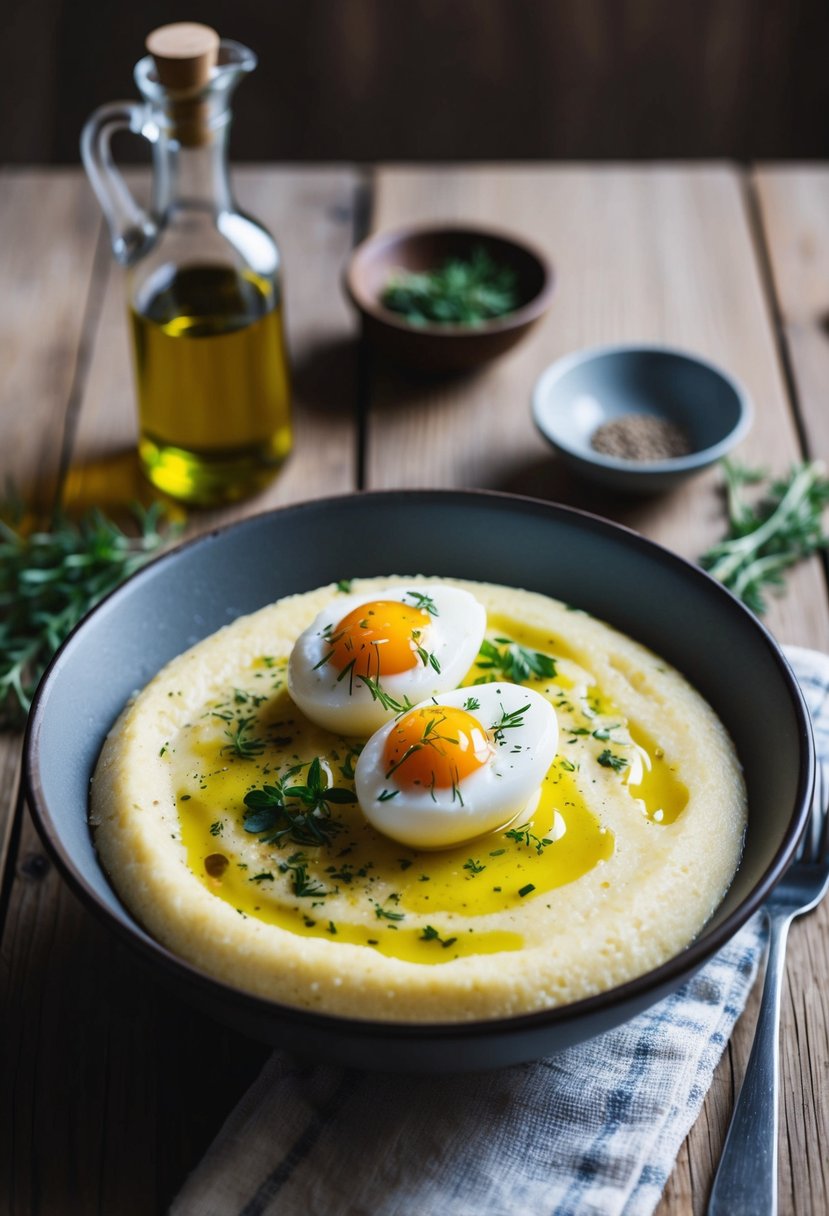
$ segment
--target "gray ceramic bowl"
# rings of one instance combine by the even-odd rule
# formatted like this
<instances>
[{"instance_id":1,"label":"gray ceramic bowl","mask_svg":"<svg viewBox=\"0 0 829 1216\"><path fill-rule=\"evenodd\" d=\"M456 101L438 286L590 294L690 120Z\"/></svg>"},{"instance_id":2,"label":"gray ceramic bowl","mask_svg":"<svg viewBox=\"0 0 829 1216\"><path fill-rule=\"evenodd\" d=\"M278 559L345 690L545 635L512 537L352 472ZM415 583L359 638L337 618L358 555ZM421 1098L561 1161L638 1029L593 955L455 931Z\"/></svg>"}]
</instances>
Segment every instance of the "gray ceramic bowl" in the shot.
<instances>
[{"instance_id":1,"label":"gray ceramic bowl","mask_svg":"<svg viewBox=\"0 0 829 1216\"><path fill-rule=\"evenodd\" d=\"M608 346L576 352L555 362L542 373L532 394L533 417L539 430L567 462L583 476L622 492L645 494L668 490L689 476L698 473L728 453L747 434L753 413L747 393L733 377L697 355L662 346ZM601 454L591 446L591 439L598 426L627 414L648 414L676 424L686 432L692 449L688 455L644 463Z\"/></svg>"},{"instance_id":2,"label":"gray ceramic bowl","mask_svg":"<svg viewBox=\"0 0 829 1216\"><path fill-rule=\"evenodd\" d=\"M416 491L366 494L306 504L251 518L191 542L152 563L106 599L73 633L54 660L36 696L24 747L28 799L44 839L62 873L82 899L109 927L206 1011L265 1041L361 1067L439 1071L493 1067L547 1055L614 1027L674 990L722 946L763 900L786 867L805 822L814 772L808 714L793 675L770 635L746 609L703 572L636 534L587 514L527 499L484 493ZM289 593L304 591L335 579L407 571L521 585L581 606L644 642L681 669L711 702L732 734L744 767L749 791L750 816L743 862L723 903L697 941L662 966L616 989L564 1007L512 1018L467 1023L408 1025L322 1015L270 1003L212 979L153 940L122 905L99 865L87 825L88 787L102 742L127 698L173 656L239 615Z\"/></svg>"}]
</instances>

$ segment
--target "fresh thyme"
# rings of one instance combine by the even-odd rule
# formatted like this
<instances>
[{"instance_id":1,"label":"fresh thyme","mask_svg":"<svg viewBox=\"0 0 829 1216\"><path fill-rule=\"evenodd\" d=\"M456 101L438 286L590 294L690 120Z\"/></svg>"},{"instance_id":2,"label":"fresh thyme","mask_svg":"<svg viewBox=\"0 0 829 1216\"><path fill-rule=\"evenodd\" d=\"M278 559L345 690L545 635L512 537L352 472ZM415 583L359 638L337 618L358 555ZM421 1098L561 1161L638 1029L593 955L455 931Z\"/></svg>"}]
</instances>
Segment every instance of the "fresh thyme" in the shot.
<instances>
[{"instance_id":1,"label":"fresh thyme","mask_svg":"<svg viewBox=\"0 0 829 1216\"><path fill-rule=\"evenodd\" d=\"M342 823L330 817L330 806L356 803L356 796L351 790L322 786L322 770L319 759L314 759L309 766L305 784L288 784L296 776L297 768L290 769L279 781L248 792L244 799L246 810L243 826L246 832L259 835L261 843L279 845L288 840L298 844L317 846L328 844L342 829Z\"/></svg>"},{"instance_id":2,"label":"fresh thyme","mask_svg":"<svg viewBox=\"0 0 829 1216\"><path fill-rule=\"evenodd\" d=\"M431 616L438 616L439 614L437 607L433 598L425 594L413 591L409 591L405 593L404 599L408 599L412 600L415 607Z\"/></svg>"},{"instance_id":3,"label":"fresh thyme","mask_svg":"<svg viewBox=\"0 0 829 1216\"><path fill-rule=\"evenodd\" d=\"M553 679L556 674L555 660L550 656L524 647L508 638L496 638L494 642L485 639L482 643L476 665L479 669L487 671L487 675L479 678L475 683L486 683L502 679L514 683L521 684L533 677Z\"/></svg>"},{"instance_id":4,"label":"fresh thyme","mask_svg":"<svg viewBox=\"0 0 829 1216\"><path fill-rule=\"evenodd\" d=\"M292 892L298 897L306 898L327 896L330 892L314 879L308 878L307 859L303 853L295 853L279 864L280 873L290 873Z\"/></svg>"},{"instance_id":5,"label":"fresh thyme","mask_svg":"<svg viewBox=\"0 0 829 1216\"><path fill-rule=\"evenodd\" d=\"M474 326L514 310L518 305L517 277L513 268L496 262L483 246L478 246L465 258L457 257L446 260L440 267L426 272L397 271L390 280L381 296L384 307L403 315L412 326L432 323L457 324Z\"/></svg>"},{"instance_id":6,"label":"fresh thyme","mask_svg":"<svg viewBox=\"0 0 829 1216\"><path fill-rule=\"evenodd\" d=\"M412 640L415 645L415 651L424 667L431 666L436 673L440 674L441 669L439 661L434 653L428 651L420 644L421 630L412 630Z\"/></svg>"},{"instance_id":7,"label":"fresh thyme","mask_svg":"<svg viewBox=\"0 0 829 1216\"><path fill-rule=\"evenodd\" d=\"M240 759L252 759L262 754L265 749L265 740L257 736L250 736L249 732L253 728L253 717L246 717L238 720L234 725L225 729L224 733L230 742L222 747L222 752L228 752Z\"/></svg>"},{"instance_id":8,"label":"fresh thyme","mask_svg":"<svg viewBox=\"0 0 829 1216\"><path fill-rule=\"evenodd\" d=\"M132 507L139 535L129 536L99 510L88 512L77 524L56 516L48 530L29 533L0 518L0 729L19 727L25 721L36 687L55 650L84 615L121 582L147 562L165 539L160 530L163 509L157 504L146 510L138 506Z\"/></svg>"},{"instance_id":9,"label":"fresh thyme","mask_svg":"<svg viewBox=\"0 0 829 1216\"><path fill-rule=\"evenodd\" d=\"M376 901L372 901L375 909L375 916L379 919L385 919L394 922L399 922L405 919L404 913L387 908Z\"/></svg>"},{"instance_id":10,"label":"fresh thyme","mask_svg":"<svg viewBox=\"0 0 829 1216\"><path fill-rule=\"evenodd\" d=\"M700 565L758 614L765 612L764 588L783 588L785 570L829 544L829 536L822 531L823 512L829 500L829 482L822 462L814 461L795 465L787 477L772 481L757 502L749 503L743 492L745 487L765 482L767 475L764 471L748 469L727 459L723 462L729 528L727 537L700 557Z\"/></svg>"},{"instance_id":11,"label":"fresh thyme","mask_svg":"<svg viewBox=\"0 0 829 1216\"><path fill-rule=\"evenodd\" d=\"M507 740L504 732L510 729L521 728L524 724L524 716L530 708L530 704L528 703L519 709L507 712L501 705L502 716L500 720L493 724L491 728L495 742L503 746Z\"/></svg>"},{"instance_id":12,"label":"fresh thyme","mask_svg":"<svg viewBox=\"0 0 829 1216\"><path fill-rule=\"evenodd\" d=\"M506 838L529 847L534 847L538 855L542 854L545 848L554 843L554 839L547 837L540 837L530 831L529 827L526 827L507 830L504 834Z\"/></svg>"},{"instance_id":13,"label":"fresh thyme","mask_svg":"<svg viewBox=\"0 0 829 1216\"><path fill-rule=\"evenodd\" d=\"M420 940L437 942L445 949L449 948L457 942L457 937L441 938L439 932L432 925L426 925L423 930L420 936Z\"/></svg>"},{"instance_id":14,"label":"fresh thyme","mask_svg":"<svg viewBox=\"0 0 829 1216\"><path fill-rule=\"evenodd\" d=\"M613 753L607 748L601 752L597 758L599 764L604 767L610 768L619 773L623 769L628 766L628 759Z\"/></svg>"},{"instance_id":15,"label":"fresh thyme","mask_svg":"<svg viewBox=\"0 0 829 1216\"><path fill-rule=\"evenodd\" d=\"M405 712L413 707L413 704L405 694L402 702L398 701L387 693L381 686L378 680L375 680L368 676L359 675L357 678L368 688L373 701L379 702L384 709L391 710L397 714Z\"/></svg>"}]
</instances>

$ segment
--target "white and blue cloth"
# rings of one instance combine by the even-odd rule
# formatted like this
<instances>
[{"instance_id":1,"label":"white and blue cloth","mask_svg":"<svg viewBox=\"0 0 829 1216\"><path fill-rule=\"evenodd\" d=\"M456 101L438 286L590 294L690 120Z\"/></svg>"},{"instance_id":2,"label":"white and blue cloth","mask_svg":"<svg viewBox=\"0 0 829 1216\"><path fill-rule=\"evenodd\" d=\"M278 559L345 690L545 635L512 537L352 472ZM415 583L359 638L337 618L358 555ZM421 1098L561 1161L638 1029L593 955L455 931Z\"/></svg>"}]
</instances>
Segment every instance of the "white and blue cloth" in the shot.
<instances>
[{"instance_id":1,"label":"white and blue cloth","mask_svg":"<svg viewBox=\"0 0 829 1216\"><path fill-rule=\"evenodd\" d=\"M656 1206L684 1139L698 1116L716 1066L752 986L764 942L759 916L675 994L620 1028L547 1059L484 1074L432 1077L373 1074L326 1065L300 1064L279 1051L273 1055L173 1204L171 1216L648 1216ZM813 715L819 755L829 758L829 657L793 647L787 651Z\"/></svg>"}]
</instances>

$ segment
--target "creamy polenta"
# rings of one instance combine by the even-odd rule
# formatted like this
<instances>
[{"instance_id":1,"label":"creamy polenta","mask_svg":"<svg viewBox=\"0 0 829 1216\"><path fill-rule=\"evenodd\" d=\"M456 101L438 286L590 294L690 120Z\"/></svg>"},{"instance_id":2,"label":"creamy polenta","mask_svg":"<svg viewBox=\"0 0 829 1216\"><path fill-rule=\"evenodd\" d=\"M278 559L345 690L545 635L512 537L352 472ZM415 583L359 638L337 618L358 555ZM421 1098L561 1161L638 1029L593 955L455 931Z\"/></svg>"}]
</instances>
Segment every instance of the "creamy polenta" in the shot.
<instances>
[{"instance_id":1,"label":"creamy polenta","mask_svg":"<svg viewBox=\"0 0 829 1216\"><path fill-rule=\"evenodd\" d=\"M354 793L354 768L366 739L336 734L308 722L289 697L285 673L294 641L343 590L335 585L285 599L237 621L176 658L125 708L105 743L92 783L90 818L99 855L123 901L150 933L187 960L231 985L291 1005L345 1015L401 1021L468 1020L530 1012L568 1003L620 984L666 961L694 938L719 904L738 866L746 817L745 790L734 746L712 709L678 672L636 642L580 611L537 594L486 584L440 580L471 592L487 610L486 644L461 683L470 687L507 681L521 683L551 701L558 719L558 750L533 811L458 847L417 851L380 834L364 818ZM350 592L381 594L395 579L355 580Z\"/></svg>"}]
</instances>

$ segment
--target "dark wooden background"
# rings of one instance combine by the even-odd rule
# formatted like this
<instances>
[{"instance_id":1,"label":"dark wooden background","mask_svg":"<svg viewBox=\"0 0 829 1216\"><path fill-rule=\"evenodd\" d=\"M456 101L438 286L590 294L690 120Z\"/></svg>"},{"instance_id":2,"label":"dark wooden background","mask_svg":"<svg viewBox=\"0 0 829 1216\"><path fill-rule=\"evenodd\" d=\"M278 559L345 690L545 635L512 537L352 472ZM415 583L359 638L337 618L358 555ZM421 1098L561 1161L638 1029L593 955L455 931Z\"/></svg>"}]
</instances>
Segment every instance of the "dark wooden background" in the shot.
<instances>
[{"instance_id":1,"label":"dark wooden background","mask_svg":"<svg viewBox=\"0 0 829 1216\"><path fill-rule=\"evenodd\" d=\"M731 157L741 159L826 157L829 144L829 5L826 0L234 0L203 0L195 6L158 0L137 4L108 0L5 0L4 64L0 79L0 162L75 163L82 121L99 103L136 95L131 74L148 30L171 19L200 19L257 50L261 66L238 94L232 155L239 160L315 160Z\"/></svg>"}]
</instances>

